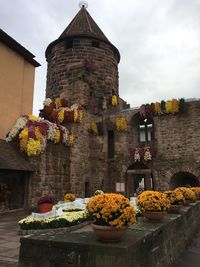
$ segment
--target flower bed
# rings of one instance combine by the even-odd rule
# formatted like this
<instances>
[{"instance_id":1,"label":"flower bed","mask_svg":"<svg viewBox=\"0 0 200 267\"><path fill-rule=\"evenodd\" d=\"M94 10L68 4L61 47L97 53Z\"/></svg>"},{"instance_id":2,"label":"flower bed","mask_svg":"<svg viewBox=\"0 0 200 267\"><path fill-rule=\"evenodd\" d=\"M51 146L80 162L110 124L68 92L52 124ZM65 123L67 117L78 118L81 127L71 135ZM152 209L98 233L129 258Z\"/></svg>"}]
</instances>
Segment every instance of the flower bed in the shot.
<instances>
[{"instance_id":1,"label":"flower bed","mask_svg":"<svg viewBox=\"0 0 200 267\"><path fill-rule=\"evenodd\" d=\"M85 211L76 211L72 212L65 212L61 215L56 217L53 217L45 219L36 219L31 216L29 216L19 221L19 225L22 230L39 229L50 229L59 228L68 227L72 226L77 225L88 220L87 213L86 215Z\"/></svg>"}]
</instances>

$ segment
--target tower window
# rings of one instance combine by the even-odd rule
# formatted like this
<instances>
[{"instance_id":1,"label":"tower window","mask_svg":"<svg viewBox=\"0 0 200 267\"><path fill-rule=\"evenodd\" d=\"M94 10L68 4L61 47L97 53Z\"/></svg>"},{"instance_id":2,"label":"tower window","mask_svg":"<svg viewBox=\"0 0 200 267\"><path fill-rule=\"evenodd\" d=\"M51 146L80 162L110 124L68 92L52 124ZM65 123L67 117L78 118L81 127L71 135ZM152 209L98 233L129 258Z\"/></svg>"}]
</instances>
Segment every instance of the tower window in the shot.
<instances>
[{"instance_id":1,"label":"tower window","mask_svg":"<svg viewBox=\"0 0 200 267\"><path fill-rule=\"evenodd\" d=\"M65 41L65 49L68 49L73 48L73 40L69 40Z\"/></svg>"},{"instance_id":2,"label":"tower window","mask_svg":"<svg viewBox=\"0 0 200 267\"><path fill-rule=\"evenodd\" d=\"M153 139L153 122L154 121L150 120L145 119L145 120L140 122L139 129L139 142L142 143L148 143L152 141Z\"/></svg>"},{"instance_id":3,"label":"tower window","mask_svg":"<svg viewBox=\"0 0 200 267\"><path fill-rule=\"evenodd\" d=\"M94 47L99 48L100 46L99 42L95 41L92 41L92 47Z\"/></svg>"},{"instance_id":4,"label":"tower window","mask_svg":"<svg viewBox=\"0 0 200 267\"><path fill-rule=\"evenodd\" d=\"M114 131L112 130L110 131L108 131L108 158L114 158L114 152L115 154L114 147Z\"/></svg>"}]
</instances>

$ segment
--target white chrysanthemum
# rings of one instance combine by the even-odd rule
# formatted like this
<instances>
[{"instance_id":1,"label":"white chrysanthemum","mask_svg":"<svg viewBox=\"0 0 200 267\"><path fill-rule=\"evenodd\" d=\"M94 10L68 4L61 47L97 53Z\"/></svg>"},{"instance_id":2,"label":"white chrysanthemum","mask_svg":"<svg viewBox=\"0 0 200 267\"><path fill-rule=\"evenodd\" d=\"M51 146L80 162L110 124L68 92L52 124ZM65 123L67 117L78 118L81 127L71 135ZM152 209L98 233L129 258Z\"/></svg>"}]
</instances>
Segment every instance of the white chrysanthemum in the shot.
<instances>
[{"instance_id":1,"label":"white chrysanthemum","mask_svg":"<svg viewBox=\"0 0 200 267\"><path fill-rule=\"evenodd\" d=\"M50 123L49 128L47 132L47 139L53 141L54 141L56 134L57 129L56 125L52 124L51 125Z\"/></svg>"},{"instance_id":2,"label":"white chrysanthemum","mask_svg":"<svg viewBox=\"0 0 200 267\"><path fill-rule=\"evenodd\" d=\"M52 102L53 101L49 98L46 98L43 102L44 107L45 106L49 106Z\"/></svg>"},{"instance_id":3,"label":"white chrysanthemum","mask_svg":"<svg viewBox=\"0 0 200 267\"><path fill-rule=\"evenodd\" d=\"M19 132L20 130L24 128L28 120L26 117L22 117L18 118L15 124L11 129L6 139L7 142L11 141Z\"/></svg>"},{"instance_id":4,"label":"white chrysanthemum","mask_svg":"<svg viewBox=\"0 0 200 267\"><path fill-rule=\"evenodd\" d=\"M77 110L79 106L78 104L73 104L70 109L73 110Z\"/></svg>"}]
</instances>

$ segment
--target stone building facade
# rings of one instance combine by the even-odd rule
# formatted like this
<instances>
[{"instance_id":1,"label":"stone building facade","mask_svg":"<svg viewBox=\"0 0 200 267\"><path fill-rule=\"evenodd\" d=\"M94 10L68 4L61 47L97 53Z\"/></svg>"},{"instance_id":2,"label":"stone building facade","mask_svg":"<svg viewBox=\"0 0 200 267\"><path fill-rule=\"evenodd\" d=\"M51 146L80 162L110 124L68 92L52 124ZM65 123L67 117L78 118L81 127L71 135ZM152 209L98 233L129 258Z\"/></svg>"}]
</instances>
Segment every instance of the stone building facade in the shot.
<instances>
[{"instance_id":1,"label":"stone building facade","mask_svg":"<svg viewBox=\"0 0 200 267\"><path fill-rule=\"evenodd\" d=\"M40 189L45 188L45 194L51 186L51 192L60 197L67 191L76 193L80 197L90 196L97 189L102 189L107 192L122 192L129 196L136 194L139 185L145 189L153 189L164 190L181 185L199 185L200 173L198 141L200 137L200 131L198 126L200 121L200 101L186 101L184 113L176 115L170 114L159 116L154 116L148 124L140 117L138 109L132 109L119 97L118 78L118 64L120 60L120 55L118 50L106 37L83 6L79 12L57 40L53 41L47 48L46 55L48 64L46 97L54 98L61 96L66 98L70 104L77 103L84 107L84 116L82 124L67 125L75 135L75 144L65 152L58 154L55 150L52 154L47 150L40 161ZM157 151L156 156L149 160L142 160L135 162L133 154L129 152L135 147L154 147ZM102 133L97 136L87 132L92 121L101 125ZM128 127L126 132L118 131L116 127L116 121L118 117L126 119ZM111 99L114 94L118 99L118 106L112 106ZM49 153L58 159L55 167L54 160L49 157ZM146 137L140 125L145 125ZM59 166L62 161L62 168Z\"/></svg>"},{"instance_id":2,"label":"stone building facade","mask_svg":"<svg viewBox=\"0 0 200 267\"><path fill-rule=\"evenodd\" d=\"M77 103L83 106L85 113L81 124L66 124L75 137L74 145L69 148L62 145L48 145L45 153L36 158L29 159L34 169L29 178L25 202L29 207L33 205L38 197L44 194L54 194L60 201L66 192L73 192L79 197L91 196L95 190L101 189L107 192L121 192L129 196L135 195L138 189L149 189L164 190L182 185L198 186L200 181L200 154L198 146L200 138L200 100L185 101L185 111L180 114L166 114L158 116L154 116L149 120L141 117L138 109L133 109L119 96L118 79L118 64L120 60L120 54L118 50L107 38L94 21L84 6L83 6L75 17L59 38L51 43L46 49L46 58L48 63L46 97L51 98L62 97L67 99L70 105ZM135 155L131 151L143 147L153 147L156 153L153 157L147 160L135 160ZM115 121L120 118L125 118L128 127L126 131L121 131L117 129ZM98 135L94 135L89 131L92 121L101 128ZM118 105L112 105L113 95L118 101Z\"/></svg>"}]
</instances>

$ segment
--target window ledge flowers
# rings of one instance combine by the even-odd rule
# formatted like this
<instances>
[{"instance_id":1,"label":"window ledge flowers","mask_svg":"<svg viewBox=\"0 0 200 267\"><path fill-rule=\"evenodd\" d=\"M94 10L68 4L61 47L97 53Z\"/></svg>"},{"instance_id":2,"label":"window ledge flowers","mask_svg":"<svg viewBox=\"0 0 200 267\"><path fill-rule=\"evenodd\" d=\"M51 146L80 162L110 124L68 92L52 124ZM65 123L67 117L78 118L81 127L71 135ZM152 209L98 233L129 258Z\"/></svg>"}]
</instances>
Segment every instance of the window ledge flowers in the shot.
<instances>
[{"instance_id":1,"label":"window ledge flowers","mask_svg":"<svg viewBox=\"0 0 200 267\"><path fill-rule=\"evenodd\" d=\"M125 197L123 195L111 193L104 193L93 196L91 199L87 204L86 208L90 217L93 219L95 224L105 226L112 226L118 228L125 227L123 226L128 226L135 223L136 219L134 207L130 206L130 201Z\"/></svg>"},{"instance_id":2,"label":"window ledge flowers","mask_svg":"<svg viewBox=\"0 0 200 267\"><path fill-rule=\"evenodd\" d=\"M157 191L155 191L148 190L143 192L138 196L136 203L139 209L143 212L150 211L159 212L163 212L167 210L170 206L170 202L165 194Z\"/></svg>"},{"instance_id":3,"label":"window ledge flowers","mask_svg":"<svg viewBox=\"0 0 200 267\"><path fill-rule=\"evenodd\" d=\"M26 115L19 118L6 137L6 141L9 142L16 140L19 142L19 146L21 151L26 153L29 157L33 156L37 156L44 151L46 147L47 141L51 141L56 144L61 142L67 146L72 145L74 141L73 135L69 133L68 129L64 126L53 123L36 116L32 115Z\"/></svg>"},{"instance_id":4,"label":"window ledge flowers","mask_svg":"<svg viewBox=\"0 0 200 267\"><path fill-rule=\"evenodd\" d=\"M135 148L131 149L131 156L133 157L134 161L135 162L139 162L144 160L145 161L151 161L152 159L152 158L156 156L156 149L152 147L144 147L140 148Z\"/></svg>"}]
</instances>

